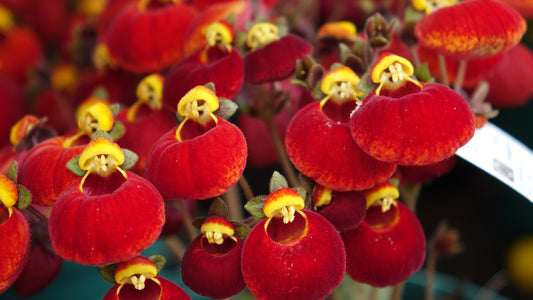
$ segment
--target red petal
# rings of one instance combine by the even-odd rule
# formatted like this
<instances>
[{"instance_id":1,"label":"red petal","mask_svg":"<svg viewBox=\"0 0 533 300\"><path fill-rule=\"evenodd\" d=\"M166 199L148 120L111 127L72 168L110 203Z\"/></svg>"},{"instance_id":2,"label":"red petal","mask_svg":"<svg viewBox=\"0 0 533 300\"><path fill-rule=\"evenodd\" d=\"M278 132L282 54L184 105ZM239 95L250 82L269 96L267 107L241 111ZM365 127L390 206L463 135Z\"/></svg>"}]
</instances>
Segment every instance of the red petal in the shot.
<instances>
[{"instance_id":1,"label":"red petal","mask_svg":"<svg viewBox=\"0 0 533 300\"><path fill-rule=\"evenodd\" d=\"M373 228L367 223L371 218L381 213L381 207L374 208L367 213L367 218L356 229L340 232L345 246L347 258L347 272L355 281L380 287L393 285L406 280L421 267L424 261L426 243L423 230L416 216L401 203L397 202L397 207L391 206L390 212L396 214L396 220L392 224L377 228Z\"/></svg>"},{"instance_id":2,"label":"red petal","mask_svg":"<svg viewBox=\"0 0 533 300\"><path fill-rule=\"evenodd\" d=\"M421 92L408 94L400 98L392 98L372 94L365 99L362 104L352 115L351 126L352 135L358 146L371 156L381 161L403 165L424 165L436 163L452 155L472 138L475 130L474 116L466 102L461 96L445 86L438 84L425 84Z\"/></svg>"},{"instance_id":3,"label":"red petal","mask_svg":"<svg viewBox=\"0 0 533 300\"><path fill-rule=\"evenodd\" d=\"M13 209L13 212L10 218L5 222L0 225L0 238L3 242L0 245L0 259L2 262L0 265L0 294L10 287L20 274L24 267L28 258L30 235L29 225L24 215L18 209ZM0 207L0 211L6 208Z\"/></svg>"},{"instance_id":4,"label":"red petal","mask_svg":"<svg viewBox=\"0 0 533 300\"><path fill-rule=\"evenodd\" d=\"M270 43L256 50L248 52L244 57L245 73L245 80L254 84L280 80L284 79L292 75L295 70L297 60L311 54L312 50L312 46L305 40L293 34L289 34L278 40Z\"/></svg>"},{"instance_id":5,"label":"red petal","mask_svg":"<svg viewBox=\"0 0 533 300\"><path fill-rule=\"evenodd\" d=\"M287 152L291 161L301 173L330 189L339 191L360 190L366 189L386 180L394 173L396 166L392 164L381 162L364 153L354 142L351 136L347 123L340 123L333 120L320 110L319 103L315 102L301 109L292 119L288 129L285 141Z\"/></svg>"}]
</instances>

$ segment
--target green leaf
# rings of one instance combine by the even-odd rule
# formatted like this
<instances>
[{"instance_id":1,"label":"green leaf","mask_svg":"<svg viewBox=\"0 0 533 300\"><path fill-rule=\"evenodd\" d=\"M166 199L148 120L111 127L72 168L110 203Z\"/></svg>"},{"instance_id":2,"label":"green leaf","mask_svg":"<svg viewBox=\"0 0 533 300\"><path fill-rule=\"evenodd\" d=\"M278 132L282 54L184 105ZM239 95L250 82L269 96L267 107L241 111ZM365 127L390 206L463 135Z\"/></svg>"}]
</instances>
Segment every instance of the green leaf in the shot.
<instances>
[{"instance_id":1,"label":"green leaf","mask_svg":"<svg viewBox=\"0 0 533 300\"><path fill-rule=\"evenodd\" d=\"M302 186L298 186L294 187L294 188L302 198L302 199L306 199L307 193L306 189Z\"/></svg>"},{"instance_id":2,"label":"green leaf","mask_svg":"<svg viewBox=\"0 0 533 300\"><path fill-rule=\"evenodd\" d=\"M121 149L124 154L125 158L124 162L121 166L121 168L127 170L131 168L135 165L138 160L138 155L134 152L130 150L123 148L121 148Z\"/></svg>"},{"instance_id":3,"label":"green leaf","mask_svg":"<svg viewBox=\"0 0 533 300\"><path fill-rule=\"evenodd\" d=\"M251 229L242 223L238 222L231 222L234 228L234 234L241 239L244 240L247 236Z\"/></svg>"},{"instance_id":4,"label":"green leaf","mask_svg":"<svg viewBox=\"0 0 533 300\"><path fill-rule=\"evenodd\" d=\"M24 210L26 208L31 204L32 196L30 191L25 187L19 184L17 186L18 195L18 199L16 203L16 207L20 210Z\"/></svg>"},{"instance_id":5,"label":"green leaf","mask_svg":"<svg viewBox=\"0 0 533 300\"><path fill-rule=\"evenodd\" d=\"M208 213L209 216L217 216L222 217L226 219L229 219L229 210L227 205L224 200L223 200L219 197L213 201L209 208Z\"/></svg>"},{"instance_id":6,"label":"green leaf","mask_svg":"<svg viewBox=\"0 0 533 300\"><path fill-rule=\"evenodd\" d=\"M10 166L7 172L6 177L14 183L17 183L18 177L17 179L18 171L18 165L17 161L13 161L13 162Z\"/></svg>"},{"instance_id":7,"label":"green leaf","mask_svg":"<svg viewBox=\"0 0 533 300\"><path fill-rule=\"evenodd\" d=\"M81 168L79 165L79 161L80 155L78 155L76 156L67 162L66 166L70 171L79 176L81 176L85 175L86 171L81 169Z\"/></svg>"},{"instance_id":8,"label":"green leaf","mask_svg":"<svg viewBox=\"0 0 533 300\"><path fill-rule=\"evenodd\" d=\"M212 91L216 93L215 86L213 82L209 82L205 84L204 83L204 87L205 87Z\"/></svg>"},{"instance_id":9,"label":"green leaf","mask_svg":"<svg viewBox=\"0 0 533 300\"><path fill-rule=\"evenodd\" d=\"M157 254L153 254L146 257L156 266L158 274L161 271L166 263L166 259L164 256Z\"/></svg>"},{"instance_id":10,"label":"green leaf","mask_svg":"<svg viewBox=\"0 0 533 300\"><path fill-rule=\"evenodd\" d=\"M289 185L285 177L280 173L276 171L275 170L270 180L270 193L272 193L277 190L284 188L289 187Z\"/></svg>"},{"instance_id":11,"label":"green leaf","mask_svg":"<svg viewBox=\"0 0 533 300\"><path fill-rule=\"evenodd\" d=\"M118 263L113 263L115 264L111 264L99 269L99 273L102 278L109 282L113 284L114 284L118 283L115 280L115 272L118 266Z\"/></svg>"},{"instance_id":12,"label":"green leaf","mask_svg":"<svg viewBox=\"0 0 533 300\"><path fill-rule=\"evenodd\" d=\"M262 219L266 217L266 216L263 211L263 205L265 200L267 196L265 195L261 195L253 198L248 201L244 206L245 209L253 216L257 219Z\"/></svg>"},{"instance_id":13,"label":"green leaf","mask_svg":"<svg viewBox=\"0 0 533 300\"><path fill-rule=\"evenodd\" d=\"M94 134L92 138L92 140L95 140L99 138L104 138L110 141L113 141L113 139L111 135L107 132L103 130L97 130Z\"/></svg>"},{"instance_id":14,"label":"green leaf","mask_svg":"<svg viewBox=\"0 0 533 300\"><path fill-rule=\"evenodd\" d=\"M117 121L115 119L112 129L108 132L111 139L113 141L117 140L119 138L125 133L126 129L122 123L123 122Z\"/></svg>"},{"instance_id":15,"label":"green leaf","mask_svg":"<svg viewBox=\"0 0 533 300\"><path fill-rule=\"evenodd\" d=\"M389 182L393 184L396 187L398 187L400 183L400 182L399 178L389 178Z\"/></svg>"},{"instance_id":16,"label":"green leaf","mask_svg":"<svg viewBox=\"0 0 533 300\"><path fill-rule=\"evenodd\" d=\"M223 98L219 98L219 107L217 111L216 110L216 115L227 120L228 119L234 115L238 109L238 104L233 101L229 99Z\"/></svg>"}]
</instances>

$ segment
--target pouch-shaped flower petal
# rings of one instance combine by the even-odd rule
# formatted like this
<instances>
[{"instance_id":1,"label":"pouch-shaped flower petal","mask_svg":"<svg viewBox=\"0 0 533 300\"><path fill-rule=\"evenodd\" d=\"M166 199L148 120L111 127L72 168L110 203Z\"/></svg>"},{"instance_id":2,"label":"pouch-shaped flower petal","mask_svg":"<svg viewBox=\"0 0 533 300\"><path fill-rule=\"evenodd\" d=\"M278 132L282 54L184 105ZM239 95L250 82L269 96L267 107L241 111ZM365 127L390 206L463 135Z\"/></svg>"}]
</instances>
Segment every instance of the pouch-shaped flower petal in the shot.
<instances>
[{"instance_id":1,"label":"pouch-shaped flower petal","mask_svg":"<svg viewBox=\"0 0 533 300\"><path fill-rule=\"evenodd\" d=\"M367 202L363 193L364 192L352 191L341 192L328 189L320 185L316 185L313 194L313 202L314 210L327 219L338 231L355 228L362 222L366 214L366 206Z\"/></svg>"},{"instance_id":2,"label":"pouch-shaped flower petal","mask_svg":"<svg viewBox=\"0 0 533 300\"><path fill-rule=\"evenodd\" d=\"M101 265L131 259L150 246L160 235L165 219L164 205L162 197L154 186L148 181L132 172L121 170L119 166L124 162L124 156L118 145L103 138L98 138L90 143L83 151L79 160L81 169L88 170L84 177L73 184L59 196L52 211L49 222L49 232L54 250L64 259L87 265Z\"/></svg>"},{"instance_id":3,"label":"pouch-shaped flower petal","mask_svg":"<svg viewBox=\"0 0 533 300\"><path fill-rule=\"evenodd\" d=\"M509 49L516 45L522 37L526 28L526 23L520 14L508 5L501 1L491 0L467 0L454 5L441 8L421 18L415 28L415 35L422 46L435 50L442 55L458 58L470 58L491 56Z\"/></svg>"},{"instance_id":4,"label":"pouch-shaped flower petal","mask_svg":"<svg viewBox=\"0 0 533 300\"><path fill-rule=\"evenodd\" d=\"M190 24L195 18L197 11L184 2L165 4L155 1L134 1L131 5L127 6L114 18L105 35L106 40L111 56L122 68L135 73L147 73L161 71L183 58L183 44L186 32Z\"/></svg>"},{"instance_id":5,"label":"pouch-shaped flower petal","mask_svg":"<svg viewBox=\"0 0 533 300\"><path fill-rule=\"evenodd\" d=\"M421 83L409 77L413 74L413 68L409 61L399 56L384 53L373 67L371 75L373 81L380 84L376 90L367 96L351 116L350 126L352 135L355 142L363 151L378 160L399 165L423 165L432 164L443 160L452 155L472 138L475 130L474 114L464 99L457 93L444 85L433 83Z\"/></svg>"},{"instance_id":6,"label":"pouch-shaped flower petal","mask_svg":"<svg viewBox=\"0 0 533 300\"><path fill-rule=\"evenodd\" d=\"M221 195L237 182L242 174L246 163L247 147L244 136L238 127L219 117L215 116L212 112L218 109L218 99L212 91L202 86L196 86L180 100L178 107L178 113L186 116L185 120L178 126L167 133L155 144L148 158L145 175L158 189L166 200L176 199L193 200L207 199Z\"/></svg>"},{"instance_id":7,"label":"pouch-shaped flower petal","mask_svg":"<svg viewBox=\"0 0 533 300\"><path fill-rule=\"evenodd\" d=\"M241 271L241 254L243 245L243 241L234 235L234 229L231 223L227 220L221 217L215 216L211 216L204 223L201 228L202 234L193 240L184 254L181 269L182 279L184 284L200 295L218 299L227 298L237 294L246 286Z\"/></svg>"},{"instance_id":8,"label":"pouch-shaped flower petal","mask_svg":"<svg viewBox=\"0 0 533 300\"><path fill-rule=\"evenodd\" d=\"M423 230L416 216L400 202L396 202L397 191L389 182L372 190L367 199L369 206L365 219L357 228L340 232L345 246L347 259L347 273L356 281L378 287L389 286L405 281L422 266L425 258L425 250L426 244ZM381 201L373 206L373 201ZM394 193L396 197L390 198Z\"/></svg>"},{"instance_id":9,"label":"pouch-shaped flower petal","mask_svg":"<svg viewBox=\"0 0 533 300\"><path fill-rule=\"evenodd\" d=\"M249 33L248 44L253 49L244 56L245 76L245 81L256 84L281 80L286 78L293 74L295 70L297 60L311 54L312 50L311 44L292 33L280 38L277 35L277 29L273 24L267 23L259 23L250 29Z\"/></svg>"},{"instance_id":10,"label":"pouch-shaped flower petal","mask_svg":"<svg viewBox=\"0 0 533 300\"><path fill-rule=\"evenodd\" d=\"M344 276L345 268L345 256L342 242L337 231L325 218L314 212L303 209L304 202L297 192L288 188L284 188L274 192L266 198L263 209L267 217L255 225L246 238L242 252L242 270L245 282L248 288L257 299L294 299L298 300L323 299L339 284Z\"/></svg>"}]
</instances>

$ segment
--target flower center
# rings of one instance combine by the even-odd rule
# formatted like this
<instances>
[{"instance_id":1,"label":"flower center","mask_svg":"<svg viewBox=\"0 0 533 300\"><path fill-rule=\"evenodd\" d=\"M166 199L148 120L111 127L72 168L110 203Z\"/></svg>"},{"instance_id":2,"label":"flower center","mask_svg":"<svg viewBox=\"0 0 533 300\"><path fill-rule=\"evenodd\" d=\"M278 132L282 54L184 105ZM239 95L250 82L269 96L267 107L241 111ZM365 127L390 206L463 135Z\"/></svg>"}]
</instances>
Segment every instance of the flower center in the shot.
<instances>
[{"instance_id":1,"label":"flower center","mask_svg":"<svg viewBox=\"0 0 533 300\"><path fill-rule=\"evenodd\" d=\"M416 10L423 11L427 14L429 14L441 8L451 6L457 3L459 1L457 0L413 0L412 3L413 6Z\"/></svg>"},{"instance_id":2,"label":"flower center","mask_svg":"<svg viewBox=\"0 0 533 300\"><path fill-rule=\"evenodd\" d=\"M279 217L283 219L283 223L286 224L293 222L295 218L295 212L303 209L305 205L304 201L301 197L295 190L288 188L282 188L270 194L266 199L263 208L264 213L268 218ZM264 225L267 226L268 222Z\"/></svg>"},{"instance_id":3,"label":"flower center","mask_svg":"<svg viewBox=\"0 0 533 300\"><path fill-rule=\"evenodd\" d=\"M176 131L176 137L178 141L182 141L181 135L180 133L185 123L189 120L205 125L212 120L216 123L219 121L213 112L217 110L219 106L219 101L214 92L203 86L197 86L190 90L180 101L177 108L178 114L186 118L181 122Z\"/></svg>"},{"instance_id":4,"label":"flower center","mask_svg":"<svg viewBox=\"0 0 533 300\"><path fill-rule=\"evenodd\" d=\"M145 104L153 111L162 109L162 92L164 80L163 76L157 73L155 73L144 77L138 85L136 91L137 96L137 100L130 108L127 114L127 119L131 122L135 121L138 111L141 106Z\"/></svg>"},{"instance_id":5,"label":"flower center","mask_svg":"<svg viewBox=\"0 0 533 300\"><path fill-rule=\"evenodd\" d=\"M224 21L220 21L222 22L217 22L212 24L207 27L205 32L207 43L209 47L214 47L218 45L220 48L225 49L230 52L231 48L231 44L234 37L234 33L232 28L230 24Z\"/></svg>"},{"instance_id":6,"label":"flower center","mask_svg":"<svg viewBox=\"0 0 533 300\"><path fill-rule=\"evenodd\" d=\"M12 208L18 200L18 191L16 185L4 175L0 173L0 215L5 211L3 208L4 206L7 211L6 218L4 216L0 216L0 225L4 219L8 219L12 214L13 211Z\"/></svg>"},{"instance_id":7,"label":"flower center","mask_svg":"<svg viewBox=\"0 0 533 300\"><path fill-rule=\"evenodd\" d=\"M373 206L373 207L380 206L383 213L389 211L392 206L397 206L397 200L395 200L399 198L399 192L397 188L391 183L387 181L365 192L365 196L367 201L367 209Z\"/></svg>"},{"instance_id":8,"label":"flower center","mask_svg":"<svg viewBox=\"0 0 533 300\"><path fill-rule=\"evenodd\" d=\"M348 101L353 101L360 102L359 97L363 95L364 93L356 88L360 81L359 77L349 68L345 66L342 66L326 74L321 84L321 91L327 96L321 100L320 105L321 109L325 105L327 101L331 100L338 104L342 104Z\"/></svg>"},{"instance_id":9,"label":"flower center","mask_svg":"<svg viewBox=\"0 0 533 300\"><path fill-rule=\"evenodd\" d=\"M272 42L280 39L278 27L271 23L264 22L262 23L258 23L253 26L250 29L248 33L247 45L253 50L260 48Z\"/></svg>"},{"instance_id":10,"label":"flower center","mask_svg":"<svg viewBox=\"0 0 533 300\"><path fill-rule=\"evenodd\" d=\"M372 69L371 76L373 82L380 84L376 90L376 94L379 95L382 88L390 90L395 90L403 86L408 82L416 84L421 90L423 87L421 83L409 77L414 74L414 66L406 59L399 56L387 53L381 56Z\"/></svg>"},{"instance_id":11,"label":"flower center","mask_svg":"<svg viewBox=\"0 0 533 300\"><path fill-rule=\"evenodd\" d=\"M154 278L157 274L157 268L152 261L144 257L139 256L130 260L119 263L115 271L115 281L121 285L117 291L117 296L120 292L120 291L125 284L131 284L137 290L143 290L146 286L146 280L149 279L154 281L159 284L159 281L155 278Z\"/></svg>"},{"instance_id":12,"label":"flower center","mask_svg":"<svg viewBox=\"0 0 533 300\"><path fill-rule=\"evenodd\" d=\"M100 176L108 176L117 170L127 179L127 174L119 166L123 164L125 159L124 154L118 145L104 138L98 138L98 139L91 141L85 148L81 154L79 160L79 165L81 169L87 171L80 183L80 189L83 193L83 184L90 173L95 173Z\"/></svg>"},{"instance_id":13,"label":"flower center","mask_svg":"<svg viewBox=\"0 0 533 300\"><path fill-rule=\"evenodd\" d=\"M204 236L210 244L215 244L220 245L224 243L225 238L229 238L236 242L238 241L234 236L234 227L229 221L224 218L216 216L211 216L203 223L201 227L201 231Z\"/></svg>"}]
</instances>

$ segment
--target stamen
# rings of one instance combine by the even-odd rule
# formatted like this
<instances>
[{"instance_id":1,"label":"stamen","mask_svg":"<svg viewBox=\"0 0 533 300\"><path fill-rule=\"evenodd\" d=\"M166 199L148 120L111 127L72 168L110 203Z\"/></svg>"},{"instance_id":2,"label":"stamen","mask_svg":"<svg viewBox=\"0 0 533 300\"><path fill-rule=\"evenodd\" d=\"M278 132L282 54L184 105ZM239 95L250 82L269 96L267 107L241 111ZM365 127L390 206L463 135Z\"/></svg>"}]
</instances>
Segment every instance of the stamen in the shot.
<instances>
[{"instance_id":1,"label":"stamen","mask_svg":"<svg viewBox=\"0 0 533 300\"><path fill-rule=\"evenodd\" d=\"M292 206L286 206L281 208L280 211L280 212L283 217L283 223L286 224L287 224L294 221L295 217L295 207L291 205Z\"/></svg>"},{"instance_id":2,"label":"stamen","mask_svg":"<svg viewBox=\"0 0 533 300\"><path fill-rule=\"evenodd\" d=\"M145 278L144 274L140 274L139 277L135 276L135 275L130 278L130 280L134 287L138 290L142 290L145 288L145 284L146 276Z\"/></svg>"},{"instance_id":3,"label":"stamen","mask_svg":"<svg viewBox=\"0 0 533 300\"><path fill-rule=\"evenodd\" d=\"M224 237L222 233L218 232L214 232L208 231L209 232L205 232L204 234L209 243L213 244L214 243L218 244L216 245L221 245L224 241Z\"/></svg>"},{"instance_id":4,"label":"stamen","mask_svg":"<svg viewBox=\"0 0 533 300\"><path fill-rule=\"evenodd\" d=\"M274 24L268 23L257 23L249 30L248 35L247 45L253 50L264 46L274 41L279 40L278 29Z\"/></svg>"}]
</instances>

